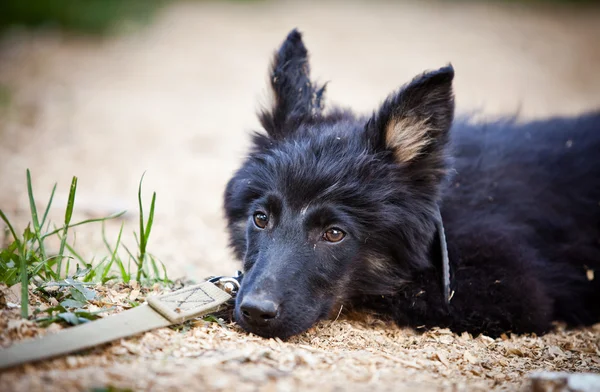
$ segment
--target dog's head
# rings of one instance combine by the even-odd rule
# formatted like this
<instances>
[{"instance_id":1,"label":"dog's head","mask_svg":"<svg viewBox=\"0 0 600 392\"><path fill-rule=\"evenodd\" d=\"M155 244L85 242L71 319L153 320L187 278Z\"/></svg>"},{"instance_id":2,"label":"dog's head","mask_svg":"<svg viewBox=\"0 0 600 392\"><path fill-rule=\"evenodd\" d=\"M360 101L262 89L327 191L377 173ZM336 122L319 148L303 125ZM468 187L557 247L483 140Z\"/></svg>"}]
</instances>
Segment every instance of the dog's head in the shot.
<instances>
[{"instance_id":1,"label":"dog's head","mask_svg":"<svg viewBox=\"0 0 600 392\"><path fill-rule=\"evenodd\" d=\"M369 295L385 295L395 292L410 278L412 271L429 266L429 251L435 231L435 215L439 184L445 176L447 164L444 152L454 108L452 90L453 68L449 66L419 76L390 96L371 117L359 118L349 112L336 109L325 112L322 104L324 88L310 81L307 52L299 32L293 30L275 55L270 76L274 102L273 107L259 116L266 133L256 133L250 155L228 184L225 194L225 207L232 244L236 254L243 262L245 276L236 300L235 319L246 330L265 337L288 337L308 329L317 321L338 310L340 304Z\"/></svg>"}]
</instances>

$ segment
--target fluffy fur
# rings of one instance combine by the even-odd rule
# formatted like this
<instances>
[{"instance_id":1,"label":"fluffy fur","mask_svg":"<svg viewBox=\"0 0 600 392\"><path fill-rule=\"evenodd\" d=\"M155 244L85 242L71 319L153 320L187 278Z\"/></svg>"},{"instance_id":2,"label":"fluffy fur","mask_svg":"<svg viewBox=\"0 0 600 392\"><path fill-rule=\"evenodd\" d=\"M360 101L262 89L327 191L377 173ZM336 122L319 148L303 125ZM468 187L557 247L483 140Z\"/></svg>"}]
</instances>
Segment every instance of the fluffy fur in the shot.
<instances>
[{"instance_id":1,"label":"fluffy fur","mask_svg":"<svg viewBox=\"0 0 600 392\"><path fill-rule=\"evenodd\" d=\"M293 29L274 57L270 79L274 97L273 106L259 115L266 133L255 133L250 154L226 186L225 207L232 247L244 266L245 276L236 301L235 320L246 330L265 337L288 337L302 332L343 304L347 308L372 311L401 325L451 328L457 332L485 333L492 336L511 331L517 333L548 331L553 320L562 320L576 326L600 321L600 278L590 279L589 269L600 273L600 113L520 124L510 121L477 124L455 121L452 85L454 71L451 65L420 75L388 97L372 116L362 117L336 107L323 112L323 87L311 82L307 51L299 32ZM448 305L444 300L441 281L441 250L435 225L438 205L444 221L450 261L452 298ZM328 241L327 231L332 228L346 234L340 242Z\"/></svg>"}]
</instances>

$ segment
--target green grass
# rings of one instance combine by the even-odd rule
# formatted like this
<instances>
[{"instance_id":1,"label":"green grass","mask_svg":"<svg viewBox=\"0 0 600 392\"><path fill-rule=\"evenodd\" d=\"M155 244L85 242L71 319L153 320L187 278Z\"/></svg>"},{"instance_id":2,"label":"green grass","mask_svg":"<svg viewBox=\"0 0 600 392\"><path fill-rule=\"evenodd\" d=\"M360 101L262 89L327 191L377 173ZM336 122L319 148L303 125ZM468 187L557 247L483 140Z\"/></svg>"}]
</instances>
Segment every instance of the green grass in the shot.
<instances>
[{"instance_id":1,"label":"green grass","mask_svg":"<svg viewBox=\"0 0 600 392\"><path fill-rule=\"evenodd\" d=\"M16 26L31 28L50 27L65 31L87 34L106 34L117 28L122 23L140 25L145 25L151 22L158 10L176 0L0 0L0 30ZM253 2L258 0L220 0L224 2Z\"/></svg>"},{"instance_id":2,"label":"green grass","mask_svg":"<svg viewBox=\"0 0 600 392\"><path fill-rule=\"evenodd\" d=\"M0 219L7 225L7 232L13 240L0 250L0 282L10 286L21 283L21 317L28 318L29 291L33 285L36 294L44 298L52 297L60 301L59 305L43 310L48 316L38 317L40 312L35 313L35 319L46 324L57 321L63 321L73 325L98 317L97 313L89 312L83 309L88 302L95 298L95 292L87 286L98 283L105 284L110 281L130 282L133 277L143 286L150 286L158 282L165 284L170 284L164 265L148 252L148 244L153 224L157 193L153 193L147 220L144 215L144 207L142 201L142 187L143 175L139 185L138 193L139 211L139 233L134 233L138 246L136 256L122 243L123 223L113 246L106 236L104 225L106 221L120 218L125 211L105 217L85 220L71 224L75 206L78 178L73 176L63 220L59 228L48 221L48 214L52 205L57 186L53 187L43 214L39 214L32 186L31 173L27 169L26 178L31 219L21 235L17 234L14 226L4 212L0 209ZM76 226L97 224L108 254L99 260L85 260L69 241L69 235ZM53 238L60 240L59 251L54 254L48 254L46 243ZM126 261L121 258L119 250L124 250L128 256ZM73 272L72 263L76 264ZM130 270L133 263L135 270Z\"/></svg>"},{"instance_id":3,"label":"green grass","mask_svg":"<svg viewBox=\"0 0 600 392\"><path fill-rule=\"evenodd\" d=\"M106 34L116 27L119 22L125 21L140 24L148 23L159 8L164 4L167 0L0 0L0 30L14 26L24 26L32 28L49 26L64 30L88 34Z\"/></svg>"}]
</instances>

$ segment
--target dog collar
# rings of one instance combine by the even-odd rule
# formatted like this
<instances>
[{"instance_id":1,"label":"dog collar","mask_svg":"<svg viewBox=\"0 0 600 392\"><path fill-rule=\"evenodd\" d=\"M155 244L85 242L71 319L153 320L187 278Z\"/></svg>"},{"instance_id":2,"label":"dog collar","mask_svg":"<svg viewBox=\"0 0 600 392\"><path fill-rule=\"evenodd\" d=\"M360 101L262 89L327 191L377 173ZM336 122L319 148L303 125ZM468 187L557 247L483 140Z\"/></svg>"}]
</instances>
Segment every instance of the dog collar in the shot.
<instances>
[{"instance_id":1,"label":"dog collar","mask_svg":"<svg viewBox=\"0 0 600 392\"><path fill-rule=\"evenodd\" d=\"M440 244L441 251L442 265L442 289L444 298L447 305L450 301L451 297L450 288L450 264L449 260L447 244L443 222L439 206L437 206L436 211L436 227Z\"/></svg>"}]
</instances>

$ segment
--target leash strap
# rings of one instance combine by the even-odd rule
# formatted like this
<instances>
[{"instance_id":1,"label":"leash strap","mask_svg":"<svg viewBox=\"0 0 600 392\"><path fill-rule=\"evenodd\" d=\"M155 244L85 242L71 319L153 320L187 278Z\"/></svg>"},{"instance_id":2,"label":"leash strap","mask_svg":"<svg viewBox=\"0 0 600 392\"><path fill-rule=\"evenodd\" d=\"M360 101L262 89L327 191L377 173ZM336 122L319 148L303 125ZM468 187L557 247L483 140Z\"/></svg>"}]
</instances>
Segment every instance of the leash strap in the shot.
<instances>
[{"instance_id":1,"label":"leash strap","mask_svg":"<svg viewBox=\"0 0 600 392\"><path fill-rule=\"evenodd\" d=\"M444 299L447 304L449 303L450 299L450 265L447 244L443 222L441 214L439 207L437 209L437 215L436 226L439 238L441 250L442 262L442 284Z\"/></svg>"},{"instance_id":2,"label":"leash strap","mask_svg":"<svg viewBox=\"0 0 600 392\"><path fill-rule=\"evenodd\" d=\"M196 285L189 286L173 292L158 296L147 297L147 303L121 313L66 329L59 332L13 345L6 349L0 351L0 369L6 368L29 362L41 360L90 348L105 343L159 328L176 324L220 310L221 306L231 299L232 295L221 289L209 280Z\"/></svg>"}]
</instances>

